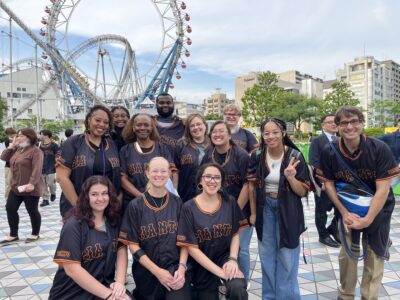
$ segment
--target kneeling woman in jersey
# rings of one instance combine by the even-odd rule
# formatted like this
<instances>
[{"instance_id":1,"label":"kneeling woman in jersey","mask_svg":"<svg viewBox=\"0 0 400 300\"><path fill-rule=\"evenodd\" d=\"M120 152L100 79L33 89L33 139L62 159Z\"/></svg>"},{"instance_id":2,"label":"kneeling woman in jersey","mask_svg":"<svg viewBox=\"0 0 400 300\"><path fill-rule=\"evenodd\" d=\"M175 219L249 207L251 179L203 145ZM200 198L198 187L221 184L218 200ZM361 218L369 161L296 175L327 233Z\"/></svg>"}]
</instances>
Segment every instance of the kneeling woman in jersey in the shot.
<instances>
[{"instance_id":1,"label":"kneeling woman in jersey","mask_svg":"<svg viewBox=\"0 0 400 300\"><path fill-rule=\"evenodd\" d=\"M102 176L92 176L87 179L83 185L75 207L70 212L62 229L54 260L59 266L50 292L49 299L127 299L131 298L125 294L125 281L127 266L127 255L126 246L118 247L119 217L119 204L115 190L109 180Z\"/></svg>"},{"instance_id":2,"label":"kneeling woman in jersey","mask_svg":"<svg viewBox=\"0 0 400 300\"><path fill-rule=\"evenodd\" d=\"M243 274L240 270L237 259L239 250L239 231L248 227L247 220L243 215L236 201L221 190L221 183L224 179L224 174L222 169L219 165L211 163L200 166L196 180L201 191L195 198L187 202L183 206L179 223L177 245L188 249L189 253L197 263L194 268L193 283L199 300L218 300L218 290L221 280L227 288L227 295L230 300L241 299L248 299L245 280Z\"/></svg>"},{"instance_id":3,"label":"kneeling woman in jersey","mask_svg":"<svg viewBox=\"0 0 400 300\"><path fill-rule=\"evenodd\" d=\"M182 203L180 198L168 192L165 186L171 174L169 161L161 157L156 157L150 160L145 173L149 180L147 189L142 196L134 199L130 202L125 213L120 232L120 241L129 246L134 258L132 272L136 287L132 294L135 300L162 300L166 299L181 300L190 299L190 281L185 279L186 265L188 254L186 249L179 249L176 245L176 239L178 224Z\"/></svg>"}]
</instances>

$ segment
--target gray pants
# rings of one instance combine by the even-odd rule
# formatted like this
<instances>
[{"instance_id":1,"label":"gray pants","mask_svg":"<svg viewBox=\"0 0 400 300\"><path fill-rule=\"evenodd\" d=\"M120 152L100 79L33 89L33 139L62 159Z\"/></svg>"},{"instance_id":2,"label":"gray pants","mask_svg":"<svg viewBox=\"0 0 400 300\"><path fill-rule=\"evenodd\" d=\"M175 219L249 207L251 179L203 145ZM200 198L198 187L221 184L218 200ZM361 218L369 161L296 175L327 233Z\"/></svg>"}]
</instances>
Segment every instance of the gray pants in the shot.
<instances>
[{"instance_id":1,"label":"gray pants","mask_svg":"<svg viewBox=\"0 0 400 300\"><path fill-rule=\"evenodd\" d=\"M45 183L45 187L43 196L43 200L50 200L50 195L54 194L55 196L56 192L56 184L55 173L51 173L53 174L43 174L44 181Z\"/></svg>"}]
</instances>

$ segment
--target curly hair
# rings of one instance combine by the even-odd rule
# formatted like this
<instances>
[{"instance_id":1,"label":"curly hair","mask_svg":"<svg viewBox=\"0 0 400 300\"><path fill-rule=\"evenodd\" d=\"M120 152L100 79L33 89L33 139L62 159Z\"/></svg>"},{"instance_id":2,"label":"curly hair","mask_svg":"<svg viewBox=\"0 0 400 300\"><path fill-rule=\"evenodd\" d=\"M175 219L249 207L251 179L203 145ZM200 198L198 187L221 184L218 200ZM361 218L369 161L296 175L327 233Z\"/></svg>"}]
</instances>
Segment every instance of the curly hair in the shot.
<instances>
[{"instance_id":1,"label":"curly hair","mask_svg":"<svg viewBox=\"0 0 400 300\"><path fill-rule=\"evenodd\" d=\"M109 121L109 125L107 130L106 135L108 135L110 134L110 130L112 126L113 122L113 117L111 112L106 106L102 105L94 105L87 114L85 118L84 125L87 132L90 130L89 123L90 118L92 117L93 113L99 110L101 110L105 112L108 116Z\"/></svg>"},{"instance_id":2,"label":"curly hair","mask_svg":"<svg viewBox=\"0 0 400 300\"><path fill-rule=\"evenodd\" d=\"M135 123L135 119L139 116L146 116L150 118L152 131L149 136L152 141L157 141L161 138L158 132L156 122L153 117L146 113L139 113L134 115L133 115L124 128L122 132L122 136L126 143L130 143L138 141L137 140L137 136L133 129Z\"/></svg>"},{"instance_id":3,"label":"curly hair","mask_svg":"<svg viewBox=\"0 0 400 300\"><path fill-rule=\"evenodd\" d=\"M117 198L117 194L115 189L111 182L107 177L97 175L89 177L84 183L75 207L73 207L64 219L64 224L70 217L75 216L78 220L87 222L90 228L94 228L94 223L93 219L94 217L93 212L90 206L89 193L92 186L99 184L104 186L108 188L109 203L104 212L104 215L107 220L112 226L116 226L120 221L120 212L121 204Z\"/></svg>"}]
</instances>

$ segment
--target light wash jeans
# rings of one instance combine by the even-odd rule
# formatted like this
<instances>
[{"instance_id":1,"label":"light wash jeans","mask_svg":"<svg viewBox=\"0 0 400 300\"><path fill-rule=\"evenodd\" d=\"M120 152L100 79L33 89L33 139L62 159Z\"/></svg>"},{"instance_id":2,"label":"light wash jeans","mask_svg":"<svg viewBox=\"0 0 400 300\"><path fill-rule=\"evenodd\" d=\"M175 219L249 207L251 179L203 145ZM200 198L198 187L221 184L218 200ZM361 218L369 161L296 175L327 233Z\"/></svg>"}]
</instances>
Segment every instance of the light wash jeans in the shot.
<instances>
[{"instance_id":1,"label":"light wash jeans","mask_svg":"<svg viewBox=\"0 0 400 300\"><path fill-rule=\"evenodd\" d=\"M259 241L259 252L262 269L262 300L273 299L296 300L300 299L300 292L297 279L299 266L300 244L296 249L283 248L279 248L280 241L279 218L279 209L278 205L279 200L267 197L266 198L263 214L263 232L262 241Z\"/></svg>"},{"instance_id":2,"label":"light wash jeans","mask_svg":"<svg viewBox=\"0 0 400 300\"><path fill-rule=\"evenodd\" d=\"M250 244L253 232L254 227L250 227L243 230L239 233L240 242L239 261L239 266L244 275L244 277L247 281L251 278L249 278L250 274L250 251L249 253Z\"/></svg>"}]
</instances>

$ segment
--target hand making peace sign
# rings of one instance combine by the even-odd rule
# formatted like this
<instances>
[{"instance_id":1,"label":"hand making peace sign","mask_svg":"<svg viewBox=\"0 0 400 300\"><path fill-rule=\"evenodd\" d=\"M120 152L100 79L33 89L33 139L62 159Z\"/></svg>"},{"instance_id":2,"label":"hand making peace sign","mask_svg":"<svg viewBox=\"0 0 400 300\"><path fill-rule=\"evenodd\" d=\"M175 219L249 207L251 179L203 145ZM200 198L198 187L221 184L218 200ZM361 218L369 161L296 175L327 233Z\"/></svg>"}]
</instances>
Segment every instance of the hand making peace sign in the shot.
<instances>
[{"instance_id":1,"label":"hand making peace sign","mask_svg":"<svg viewBox=\"0 0 400 300\"><path fill-rule=\"evenodd\" d=\"M294 178L297 173L296 168L299 165L300 161L301 160L296 160L296 158L292 156L287 167L285 168L284 173L285 177L289 180Z\"/></svg>"}]
</instances>

